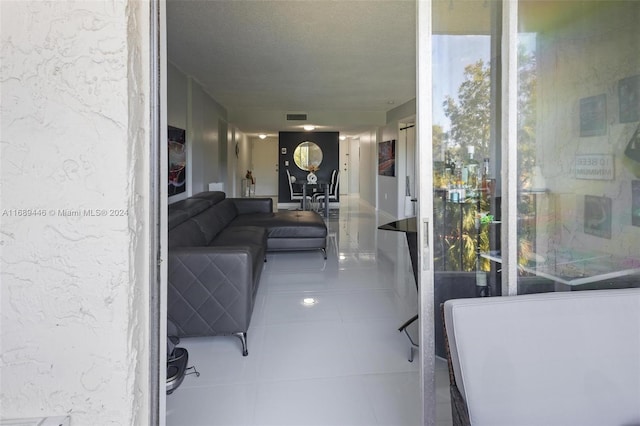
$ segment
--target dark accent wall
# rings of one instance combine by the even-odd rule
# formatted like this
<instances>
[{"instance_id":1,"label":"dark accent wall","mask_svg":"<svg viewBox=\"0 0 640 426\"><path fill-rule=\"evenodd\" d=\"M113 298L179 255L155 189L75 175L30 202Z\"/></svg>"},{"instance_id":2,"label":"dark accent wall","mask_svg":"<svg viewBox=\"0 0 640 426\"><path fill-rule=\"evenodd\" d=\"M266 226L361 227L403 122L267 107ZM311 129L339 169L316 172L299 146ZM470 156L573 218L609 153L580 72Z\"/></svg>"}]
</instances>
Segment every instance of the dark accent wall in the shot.
<instances>
[{"instance_id":1,"label":"dark accent wall","mask_svg":"<svg viewBox=\"0 0 640 426\"><path fill-rule=\"evenodd\" d=\"M289 188L287 180L286 169L299 181L305 180L308 172L300 169L293 161L293 154L296 147L301 143L305 141L310 141L315 143L322 149L323 155L323 159L319 170L316 174L319 182L329 181L333 170L339 170L339 132L308 132L279 132L279 184L278 201L284 203L291 202ZM286 154L282 154L284 147L286 150ZM285 165L285 161L289 162L288 166Z\"/></svg>"}]
</instances>

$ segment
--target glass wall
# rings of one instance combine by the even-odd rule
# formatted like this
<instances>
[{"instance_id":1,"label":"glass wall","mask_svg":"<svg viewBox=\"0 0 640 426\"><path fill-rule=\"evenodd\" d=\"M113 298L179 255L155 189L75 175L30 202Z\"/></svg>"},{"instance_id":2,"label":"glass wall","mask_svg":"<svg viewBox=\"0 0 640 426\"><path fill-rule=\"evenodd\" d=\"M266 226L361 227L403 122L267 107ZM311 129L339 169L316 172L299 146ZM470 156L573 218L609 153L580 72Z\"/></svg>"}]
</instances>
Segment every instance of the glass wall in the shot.
<instances>
[{"instance_id":1,"label":"glass wall","mask_svg":"<svg viewBox=\"0 0 640 426\"><path fill-rule=\"evenodd\" d=\"M432 132L433 146L434 312L436 356L445 356L439 305L447 299L580 290L640 287L640 24L640 1L594 0L548 0L488 1L434 0L432 4ZM500 44L512 41L517 40L517 53ZM517 21L511 12L517 3ZM508 15L502 20L503 6Z\"/></svg>"},{"instance_id":2,"label":"glass wall","mask_svg":"<svg viewBox=\"0 0 640 426\"><path fill-rule=\"evenodd\" d=\"M518 78L517 114L518 124L518 294L638 286L640 269L640 135L640 1L562 1L520 1L518 5Z\"/></svg>"},{"instance_id":3,"label":"glass wall","mask_svg":"<svg viewBox=\"0 0 640 426\"><path fill-rule=\"evenodd\" d=\"M501 182L502 108L508 108L502 95L502 1L436 1L432 3L433 138L434 220L434 287L436 311L442 301L453 298L496 296L502 295L502 259L503 209L510 200L502 200L503 187L517 185L517 235L509 235L509 244L517 246L517 294L546 292L640 286L640 64L640 1L518 1L518 32L508 36L517 38L517 96L509 111L517 114L517 136L507 144L517 147L517 182ZM436 355L445 356L439 312L435 314ZM505 281L512 290L515 283Z\"/></svg>"},{"instance_id":4,"label":"glass wall","mask_svg":"<svg viewBox=\"0 0 640 426\"><path fill-rule=\"evenodd\" d=\"M449 299L495 295L500 291L496 264L491 262L484 255L490 252L491 242L499 241L499 198L497 194L499 155L498 113L499 69L499 27L495 22L500 22L499 1L469 2L442 0L433 2L433 26L432 49L433 90L432 105L433 114L434 244L434 278L436 355L445 357L444 342L439 309L439 304Z\"/></svg>"}]
</instances>

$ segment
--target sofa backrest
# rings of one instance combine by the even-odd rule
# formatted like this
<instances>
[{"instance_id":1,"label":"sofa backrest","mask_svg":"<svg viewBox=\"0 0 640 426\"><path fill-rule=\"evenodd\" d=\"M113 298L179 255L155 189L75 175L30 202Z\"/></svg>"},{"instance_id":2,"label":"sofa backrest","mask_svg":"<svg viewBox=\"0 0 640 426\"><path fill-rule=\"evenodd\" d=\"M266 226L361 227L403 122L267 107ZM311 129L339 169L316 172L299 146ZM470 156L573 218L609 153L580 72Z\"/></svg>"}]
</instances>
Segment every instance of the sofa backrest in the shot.
<instances>
[{"instance_id":1,"label":"sofa backrest","mask_svg":"<svg viewBox=\"0 0 640 426\"><path fill-rule=\"evenodd\" d=\"M211 201L189 198L170 205L169 204L168 213L168 229L170 230L174 228L194 216L202 212L211 206Z\"/></svg>"},{"instance_id":2,"label":"sofa backrest","mask_svg":"<svg viewBox=\"0 0 640 426\"><path fill-rule=\"evenodd\" d=\"M205 245L209 245L214 238L237 216L237 212L234 202L226 198L189 220L197 224L205 238Z\"/></svg>"},{"instance_id":3,"label":"sofa backrest","mask_svg":"<svg viewBox=\"0 0 640 426\"><path fill-rule=\"evenodd\" d=\"M216 204L222 201L226 198L226 193L219 191L204 191L187 198L168 205L168 229L171 230L181 223L194 216L202 212L212 205Z\"/></svg>"},{"instance_id":4,"label":"sofa backrest","mask_svg":"<svg viewBox=\"0 0 640 426\"><path fill-rule=\"evenodd\" d=\"M169 230L168 243L168 248L194 246L208 246L215 236L225 228L237 215L237 210L233 201L225 198L225 193L217 191L207 191L170 205L168 211L168 226Z\"/></svg>"},{"instance_id":5,"label":"sofa backrest","mask_svg":"<svg viewBox=\"0 0 640 426\"><path fill-rule=\"evenodd\" d=\"M450 300L444 303L445 323L455 381L468 407L472 425L640 425L640 289L562 292L517 296Z\"/></svg>"},{"instance_id":6,"label":"sofa backrest","mask_svg":"<svg viewBox=\"0 0 640 426\"><path fill-rule=\"evenodd\" d=\"M216 204L222 201L226 198L226 194L221 191L206 191L195 194L190 198L194 199L199 199L206 200L211 202L211 204Z\"/></svg>"}]
</instances>

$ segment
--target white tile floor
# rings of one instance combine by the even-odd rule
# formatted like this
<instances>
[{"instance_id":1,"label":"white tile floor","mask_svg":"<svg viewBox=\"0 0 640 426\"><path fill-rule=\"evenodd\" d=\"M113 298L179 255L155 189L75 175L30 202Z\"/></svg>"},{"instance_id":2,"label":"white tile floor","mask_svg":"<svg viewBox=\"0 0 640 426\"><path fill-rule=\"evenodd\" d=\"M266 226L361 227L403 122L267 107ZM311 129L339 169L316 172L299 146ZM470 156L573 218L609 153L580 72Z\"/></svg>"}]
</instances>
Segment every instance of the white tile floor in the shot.
<instances>
[{"instance_id":1,"label":"white tile floor","mask_svg":"<svg viewBox=\"0 0 640 426\"><path fill-rule=\"evenodd\" d=\"M167 397L167 425L324 425L420 425L419 375L417 363L408 363L409 343L396 328L417 311L417 298L404 234L377 230L377 226L394 218L379 217L371 207L355 198L342 197L339 213L329 219L328 260L324 260L319 251L269 254L262 277L248 337L249 356L242 357L238 338L233 337L185 338L180 345L189 351L189 363L198 369L201 377L187 376L180 388ZM437 360L437 426L451 425L446 362ZM303 306L303 298L314 298L314 306Z\"/></svg>"}]
</instances>

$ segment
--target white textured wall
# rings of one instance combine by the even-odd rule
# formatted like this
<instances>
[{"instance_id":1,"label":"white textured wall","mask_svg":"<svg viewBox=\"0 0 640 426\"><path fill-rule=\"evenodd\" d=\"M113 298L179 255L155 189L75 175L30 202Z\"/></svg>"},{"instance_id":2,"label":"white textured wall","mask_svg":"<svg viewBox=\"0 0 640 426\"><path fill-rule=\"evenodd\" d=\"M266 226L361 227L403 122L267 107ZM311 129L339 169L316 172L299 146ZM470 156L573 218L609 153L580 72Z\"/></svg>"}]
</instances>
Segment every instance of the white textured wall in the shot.
<instances>
[{"instance_id":1,"label":"white textured wall","mask_svg":"<svg viewBox=\"0 0 640 426\"><path fill-rule=\"evenodd\" d=\"M372 131L358 135L359 139L360 155L359 181L360 185L360 198L377 208L376 192L377 172L377 146L376 133Z\"/></svg>"},{"instance_id":2,"label":"white textured wall","mask_svg":"<svg viewBox=\"0 0 640 426\"><path fill-rule=\"evenodd\" d=\"M198 84L194 81L190 80L191 95L190 100L190 127L187 132L190 137L187 143L192 142L191 150L192 154L192 162L187 166L191 168L192 178L192 194L207 190L210 182L223 182L226 178L226 167L221 175L221 165L227 161L225 149L223 156L220 152L219 139L220 135L219 126L219 120L226 120L226 110L222 107ZM227 144L225 139L222 144Z\"/></svg>"},{"instance_id":3,"label":"white textured wall","mask_svg":"<svg viewBox=\"0 0 640 426\"><path fill-rule=\"evenodd\" d=\"M225 182L227 178L227 136L226 127L227 112L225 108L219 104L196 82L173 65L169 63L167 87L168 105L167 109L169 125L187 130L187 190L183 193L171 197L169 202L175 202L202 191L208 190L209 182Z\"/></svg>"},{"instance_id":4,"label":"white textured wall","mask_svg":"<svg viewBox=\"0 0 640 426\"><path fill-rule=\"evenodd\" d=\"M399 207L400 198L404 204L404 192L399 191L400 182L404 183L404 177L400 174L404 172L399 160L404 157L403 147L399 140L398 131L398 123L394 121L381 128L379 132L380 137L379 142L394 140L396 141L395 148L395 177L377 175L378 185L378 208L396 218L400 217ZM376 144L376 159L378 150L378 144ZM376 160L376 175L378 165Z\"/></svg>"},{"instance_id":5,"label":"white textured wall","mask_svg":"<svg viewBox=\"0 0 640 426\"><path fill-rule=\"evenodd\" d=\"M1 131L2 242L0 414L3 418L70 414L73 425L126 425L147 423L148 400L148 263L147 222L148 136L148 3L136 1L4 1L0 1L1 23Z\"/></svg>"},{"instance_id":6,"label":"white textured wall","mask_svg":"<svg viewBox=\"0 0 640 426\"><path fill-rule=\"evenodd\" d=\"M167 119L169 125L183 129L187 129L188 89L188 77L176 67L170 63L167 63Z\"/></svg>"}]
</instances>

